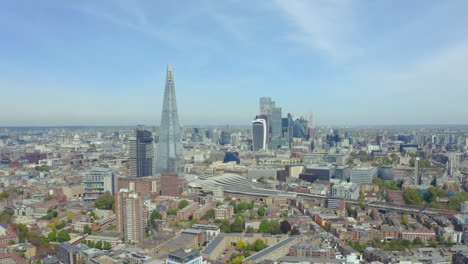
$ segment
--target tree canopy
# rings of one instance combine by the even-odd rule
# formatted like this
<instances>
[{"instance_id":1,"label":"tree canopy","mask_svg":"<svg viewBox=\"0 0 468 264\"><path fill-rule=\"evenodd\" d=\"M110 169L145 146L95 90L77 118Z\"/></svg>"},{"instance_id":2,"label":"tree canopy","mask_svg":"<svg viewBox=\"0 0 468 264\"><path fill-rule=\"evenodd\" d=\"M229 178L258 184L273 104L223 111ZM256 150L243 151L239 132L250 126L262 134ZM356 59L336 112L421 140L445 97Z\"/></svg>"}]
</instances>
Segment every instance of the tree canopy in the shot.
<instances>
[{"instance_id":1,"label":"tree canopy","mask_svg":"<svg viewBox=\"0 0 468 264\"><path fill-rule=\"evenodd\" d=\"M189 202L186 200L181 200L179 203L178 208L181 209L182 209L189 205Z\"/></svg>"},{"instance_id":2,"label":"tree canopy","mask_svg":"<svg viewBox=\"0 0 468 264\"><path fill-rule=\"evenodd\" d=\"M57 238L58 242L65 242L70 240L71 239L69 234L68 231L64 230L60 230L58 233Z\"/></svg>"},{"instance_id":3,"label":"tree canopy","mask_svg":"<svg viewBox=\"0 0 468 264\"><path fill-rule=\"evenodd\" d=\"M106 191L106 192L102 194L96 199L95 203L95 207L99 209L104 209L108 210L113 209L115 202L114 198L109 191Z\"/></svg>"}]
</instances>

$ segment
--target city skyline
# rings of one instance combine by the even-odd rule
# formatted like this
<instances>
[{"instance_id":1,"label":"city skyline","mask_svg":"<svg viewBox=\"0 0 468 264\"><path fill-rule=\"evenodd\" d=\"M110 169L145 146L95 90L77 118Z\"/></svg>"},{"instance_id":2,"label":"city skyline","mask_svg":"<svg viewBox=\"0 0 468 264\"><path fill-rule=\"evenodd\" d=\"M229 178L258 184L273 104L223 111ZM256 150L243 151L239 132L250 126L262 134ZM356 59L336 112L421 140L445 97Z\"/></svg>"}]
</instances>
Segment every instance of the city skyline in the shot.
<instances>
[{"instance_id":1,"label":"city skyline","mask_svg":"<svg viewBox=\"0 0 468 264\"><path fill-rule=\"evenodd\" d=\"M98 3L87 1L71 5L54 1L41 1L41 3L6 3L0 12L0 33L7 41L0 43L0 85L3 99L0 108L0 126L155 125L160 123L163 94L161 82L166 64L173 64L178 76L178 96L181 125L248 125L258 112L258 98L265 96L270 97L282 107L283 112L306 116L313 112L317 126L389 125L394 124L465 124L468 111L456 98L468 98L468 37L468 19L463 13L468 4L463 1L430 2L422 1L385 3L341 1L254 2L245 7L232 2L223 4L207 1L195 4L197 8L183 7L170 3L104 1Z\"/></svg>"}]
</instances>

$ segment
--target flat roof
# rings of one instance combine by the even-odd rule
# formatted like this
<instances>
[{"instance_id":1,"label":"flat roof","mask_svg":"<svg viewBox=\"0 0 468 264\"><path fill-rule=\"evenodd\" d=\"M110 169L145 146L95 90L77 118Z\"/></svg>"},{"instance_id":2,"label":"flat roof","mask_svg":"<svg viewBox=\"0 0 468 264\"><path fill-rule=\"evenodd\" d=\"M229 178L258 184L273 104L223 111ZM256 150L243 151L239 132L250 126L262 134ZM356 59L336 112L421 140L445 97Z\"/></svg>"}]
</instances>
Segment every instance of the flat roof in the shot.
<instances>
[{"instance_id":1,"label":"flat roof","mask_svg":"<svg viewBox=\"0 0 468 264\"><path fill-rule=\"evenodd\" d=\"M202 254L208 255L212 253L219 245L224 239L224 237L222 236L217 236L213 241L208 244L202 252Z\"/></svg>"},{"instance_id":2,"label":"flat roof","mask_svg":"<svg viewBox=\"0 0 468 264\"><path fill-rule=\"evenodd\" d=\"M245 259L245 261L256 261L261 258L268 254L295 240L297 238L293 237L290 237L277 243L255 254Z\"/></svg>"}]
</instances>

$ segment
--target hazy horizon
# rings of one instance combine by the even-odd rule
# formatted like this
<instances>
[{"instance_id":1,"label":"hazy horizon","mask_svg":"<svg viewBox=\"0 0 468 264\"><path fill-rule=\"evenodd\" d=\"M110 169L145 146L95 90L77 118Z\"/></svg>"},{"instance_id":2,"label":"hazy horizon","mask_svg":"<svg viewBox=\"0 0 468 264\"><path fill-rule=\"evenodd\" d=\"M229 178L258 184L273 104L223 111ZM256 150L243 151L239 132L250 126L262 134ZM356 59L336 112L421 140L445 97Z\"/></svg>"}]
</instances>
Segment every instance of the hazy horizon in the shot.
<instances>
[{"instance_id":1,"label":"hazy horizon","mask_svg":"<svg viewBox=\"0 0 468 264\"><path fill-rule=\"evenodd\" d=\"M288 113L307 117L313 112L316 126L373 126L429 124L438 125L467 124L468 108L464 105L468 95L468 30L467 1L458 0L448 1L255 1L247 3L232 1L171 2L137 1L94 1L66 2L48 0L4 3L0 12L0 34L5 41L0 42L0 97L0 127L31 126L131 126L138 124L160 125L166 65L173 64L180 124L221 125L247 125L259 111L259 97L271 97L283 110L283 117Z\"/></svg>"}]
</instances>

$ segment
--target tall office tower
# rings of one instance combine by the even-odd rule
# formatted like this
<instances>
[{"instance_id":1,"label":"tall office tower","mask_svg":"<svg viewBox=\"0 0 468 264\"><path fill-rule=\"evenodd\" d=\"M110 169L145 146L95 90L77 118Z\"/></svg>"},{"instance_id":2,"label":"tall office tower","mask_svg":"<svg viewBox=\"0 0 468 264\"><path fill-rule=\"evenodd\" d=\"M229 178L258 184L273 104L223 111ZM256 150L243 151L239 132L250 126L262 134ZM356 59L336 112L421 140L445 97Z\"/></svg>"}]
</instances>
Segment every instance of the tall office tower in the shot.
<instances>
[{"instance_id":1,"label":"tall office tower","mask_svg":"<svg viewBox=\"0 0 468 264\"><path fill-rule=\"evenodd\" d=\"M422 184L421 181L420 173L419 168L419 162L420 158L418 156L415 160L415 185L420 185Z\"/></svg>"},{"instance_id":2,"label":"tall office tower","mask_svg":"<svg viewBox=\"0 0 468 264\"><path fill-rule=\"evenodd\" d=\"M293 131L294 131L293 127L294 121L290 113L289 115L289 112L286 118L282 118L283 136L283 138L287 139L290 143L293 141Z\"/></svg>"},{"instance_id":3,"label":"tall office tower","mask_svg":"<svg viewBox=\"0 0 468 264\"><path fill-rule=\"evenodd\" d=\"M157 166L156 170L158 174L177 173L182 173L184 169L184 161L183 150L181 142L182 129L179 123L173 75L171 67L169 65L167 69L163 109L159 137L157 157Z\"/></svg>"},{"instance_id":4,"label":"tall office tower","mask_svg":"<svg viewBox=\"0 0 468 264\"><path fill-rule=\"evenodd\" d=\"M85 184L85 191L84 200L90 201L91 200L95 200L102 194L108 191L113 195L117 192L117 188L118 184L117 178L113 171L105 168L93 168L86 176L84 184Z\"/></svg>"},{"instance_id":5,"label":"tall office tower","mask_svg":"<svg viewBox=\"0 0 468 264\"><path fill-rule=\"evenodd\" d=\"M252 126L253 150L255 151L262 150L266 150L267 142L267 134L268 136L267 129L267 124L265 119L256 119L252 121Z\"/></svg>"},{"instance_id":6,"label":"tall office tower","mask_svg":"<svg viewBox=\"0 0 468 264\"><path fill-rule=\"evenodd\" d=\"M178 174L161 174L161 195L168 196L177 196L180 194L179 185L179 179Z\"/></svg>"},{"instance_id":7,"label":"tall office tower","mask_svg":"<svg viewBox=\"0 0 468 264\"><path fill-rule=\"evenodd\" d=\"M232 142L230 142L231 138L231 133L228 131L222 131L221 134L219 143L221 144L219 145L228 145Z\"/></svg>"},{"instance_id":8,"label":"tall office tower","mask_svg":"<svg viewBox=\"0 0 468 264\"><path fill-rule=\"evenodd\" d=\"M272 111L275 106L275 102L270 99L272 98L268 97L261 97L260 100L260 115L265 115L270 116L272 113Z\"/></svg>"},{"instance_id":9,"label":"tall office tower","mask_svg":"<svg viewBox=\"0 0 468 264\"><path fill-rule=\"evenodd\" d=\"M117 228L121 233L125 242L141 242L144 237L144 223L143 206L142 197L135 193L132 193L125 189L121 189L121 191L115 195L115 206L117 219Z\"/></svg>"},{"instance_id":10,"label":"tall office tower","mask_svg":"<svg viewBox=\"0 0 468 264\"><path fill-rule=\"evenodd\" d=\"M303 117L299 118L293 119L293 136L294 138L298 138L309 139L309 135L308 122Z\"/></svg>"},{"instance_id":11,"label":"tall office tower","mask_svg":"<svg viewBox=\"0 0 468 264\"><path fill-rule=\"evenodd\" d=\"M271 117L271 137L275 137L279 138L282 137L282 109L279 107L274 107L272 108Z\"/></svg>"},{"instance_id":12,"label":"tall office tower","mask_svg":"<svg viewBox=\"0 0 468 264\"><path fill-rule=\"evenodd\" d=\"M131 137L130 140L129 167L130 165L130 177L140 177L151 176L153 173L153 169L154 149L152 133L150 131L144 130L141 128L137 128L135 131L135 137Z\"/></svg>"}]
</instances>

